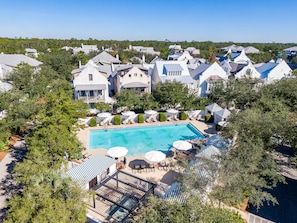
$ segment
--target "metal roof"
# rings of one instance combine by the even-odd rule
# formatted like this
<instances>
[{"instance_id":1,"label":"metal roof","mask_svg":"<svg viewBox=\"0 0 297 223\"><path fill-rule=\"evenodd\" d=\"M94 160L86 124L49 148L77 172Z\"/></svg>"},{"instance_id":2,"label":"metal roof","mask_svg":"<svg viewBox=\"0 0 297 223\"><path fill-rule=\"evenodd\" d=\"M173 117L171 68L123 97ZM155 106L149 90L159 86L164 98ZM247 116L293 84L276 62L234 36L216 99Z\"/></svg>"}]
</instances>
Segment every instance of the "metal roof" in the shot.
<instances>
[{"instance_id":1,"label":"metal roof","mask_svg":"<svg viewBox=\"0 0 297 223\"><path fill-rule=\"evenodd\" d=\"M195 69L190 71L190 75L191 75L193 79L198 80L199 80L200 75L212 65L210 64L201 64Z\"/></svg>"},{"instance_id":2,"label":"metal roof","mask_svg":"<svg viewBox=\"0 0 297 223\"><path fill-rule=\"evenodd\" d=\"M172 71L183 71L183 68L178 64L164 64L164 69L166 72L165 73Z\"/></svg>"},{"instance_id":3,"label":"metal roof","mask_svg":"<svg viewBox=\"0 0 297 223\"><path fill-rule=\"evenodd\" d=\"M267 78L267 77L271 70L275 68L278 64L278 63L269 62L267 63L266 63L261 66L256 68L256 69L261 75L261 79Z\"/></svg>"},{"instance_id":4,"label":"metal roof","mask_svg":"<svg viewBox=\"0 0 297 223\"><path fill-rule=\"evenodd\" d=\"M4 64L13 67L15 67L19 64L23 62L24 63L26 63L33 67L36 67L42 64L43 63L39 61L35 59L34 59L22 54L0 54L0 64Z\"/></svg>"},{"instance_id":5,"label":"metal roof","mask_svg":"<svg viewBox=\"0 0 297 223\"><path fill-rule=\"evenodd\" d=\"M206 110L208 110L210 112L216 112L221 110L224 108L221 108L217 103L213 103L211 104L207 106L206 105Z\"/></svg>"},{"instance_id":6,"label":"metal roof","mask_svg":"<svg viewBox=\"0 0 297 223\"><path fill-rule=\"evenodd\" d=\"M98 175L99 175L117 162L113 159L109 157L99 154L97 154L92 157L79 165L69 170L67 173L72 179L73 180L86 183L90 181Z\"/></svg>"},{"instance_id":7,"label":"metal roof","mask_svg":"<svg viewBox=\"0 0 297 223\"><path fill-rule=\"evenodd\" d=\"M81 90L104 90L106 89L106 85L104 84L92 84L88 85L86 84L84 85L77 85L75 86L75 90L78 90L76 91Z\"/></svg>"},{"instance_id":8,"label":"metal roof","mask_svg":"<svg viewBox=\"0 0 297 223\"><path fill-rule=\"evenodd\" d=\"M101 61L110 63L114 63L116 64L121 63L121 61L117 59L105 51L102 52L96 56L91 59L93 61L96 63L100 63Z\"/></svg>"}]
</instances>

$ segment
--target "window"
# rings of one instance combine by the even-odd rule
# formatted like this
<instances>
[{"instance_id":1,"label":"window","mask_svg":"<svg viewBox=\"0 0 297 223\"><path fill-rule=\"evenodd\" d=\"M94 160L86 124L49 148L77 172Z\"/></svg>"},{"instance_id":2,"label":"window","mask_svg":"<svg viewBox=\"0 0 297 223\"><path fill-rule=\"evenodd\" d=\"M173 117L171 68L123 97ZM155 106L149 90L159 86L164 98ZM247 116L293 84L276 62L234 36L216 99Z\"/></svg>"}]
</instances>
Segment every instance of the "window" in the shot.
<instances>
[{"instance_id":1,"label":"window","mask_svg":"<svg viewBox=\"0 0 297 223\"><path fill-rule=\"evenodd\" d=\"M83 97L86 96L86 92L85 91L81 91L80 90L79 95Z\"/></svg>"},{"instance_id":2,"label":"window","mask_svg":"<svg viewBox=\"0 0 297 223\"><path fill-rule=\"evenodd\" d=\"M129 77L131 77L131 74L129 74Z\"/></svg>"},{"instance_id":3,"label":"window","mask_svg":"<svg viewBox=\"0 0 297 223\"><path fill-rule=\"evenodd\" d=\"M140 74L140 77L144 76L142 75L144 74Z\"/></svg>"},{"instance_id":4,"label":"window","mask_svg":"<svg viewBox=\"0 0 297 223\"><path fill-rule=\"evenodd\" d=\"M98 90L98 95L103 95L103 90Z\"/></svg>"},{"instance_id":5,"label":"window","mask_svg":"<svg viewBox=\"0 0 297 223\"><path fill-rule=\"evenodd\" d=\"M93 75L91 74L89 74L89 81L93 81Z\"/></svg>"},{"instance_id":6,"label":"window","mask_svg":"<svg viewBox=\"0 0 297 223\"><path fill-rule=\"evenodd\" d=\"M134 73L134 77L137 77L137 73Z\"/></svg>"},{"instance_id":7,"label":"window","mask_svg":"<svg viewBox=\"0 0 297 223\"><path fill-rule=\"evenodd\" d=\"M90 96L93 97L94 95L94 91L92 89L90 92Z\"/></svg>"}]
</instances>

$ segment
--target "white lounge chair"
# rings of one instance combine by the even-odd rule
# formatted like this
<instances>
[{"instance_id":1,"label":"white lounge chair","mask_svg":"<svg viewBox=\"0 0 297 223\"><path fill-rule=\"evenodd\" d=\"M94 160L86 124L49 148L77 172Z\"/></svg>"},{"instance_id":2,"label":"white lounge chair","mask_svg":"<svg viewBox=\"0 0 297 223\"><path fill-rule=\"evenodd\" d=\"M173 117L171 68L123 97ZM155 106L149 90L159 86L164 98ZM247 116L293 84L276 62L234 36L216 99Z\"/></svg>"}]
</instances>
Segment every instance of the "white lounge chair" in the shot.
<instances>
[{"instance_id":1,"label":"white lounge chair","mask_svg":"<svg viewBox=\"0 0 297 223\"><path fill-rule=\"evenodd\" d=\"M157 122L158 120L157 119L158 113L153 115L152 115L146 118L146 122L150 123L151 122Z\"/></svg>"},{"instance_id":2,"label":"white lounge chair","mask_svg":"<svg viewBox=\"0 0 297 223\"><path fill-rule=\"evenodd\" d=\"M112 125L112 119L114 118L113 114L112 116L106 118L102 121L100 122L100 126L108 125Z\"/></svg>"},{"instance_id":3,"label":"white lounge chair","mask_svg":"<svg viewBox=\"0 0 297 223\"><path fill-rule=\"evenodd\" d=\"M129 123L131 124L135 124L135 120L138 115L139 114L135 114L129 117Z\"/></svg>"},{"instance_id":4,"label":"white lounge chair","mask_svg":"<svg viewBox=\"0 0 297 223\"><path fill-rule=\"evenodd\" d=\"M178 121L180 120L178 118L177 115L174 115L173 118L173 120Z\"/></svg>"}]
</instances>

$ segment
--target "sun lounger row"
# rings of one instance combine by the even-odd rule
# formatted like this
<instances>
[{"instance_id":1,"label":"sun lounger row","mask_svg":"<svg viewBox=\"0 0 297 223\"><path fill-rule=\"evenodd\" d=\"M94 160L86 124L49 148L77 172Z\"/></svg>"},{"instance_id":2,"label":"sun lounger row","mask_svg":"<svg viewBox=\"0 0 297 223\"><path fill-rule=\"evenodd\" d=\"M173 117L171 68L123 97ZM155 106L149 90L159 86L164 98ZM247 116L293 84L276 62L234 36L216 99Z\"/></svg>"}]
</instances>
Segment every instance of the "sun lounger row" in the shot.
<instances>
[{"instance_id":1,"label":"sun lounger row","mask_svg":"<svg viewBox=\"0 0 297 223\"><path fill-rule=\"evenodd\" d=\"M151 171L155 171L155 165L153 164L135 164L133 168L132 167L132 172L135 172L133 171L140 173L146 171L146 172Z\"/></svg>"}]
</instances>

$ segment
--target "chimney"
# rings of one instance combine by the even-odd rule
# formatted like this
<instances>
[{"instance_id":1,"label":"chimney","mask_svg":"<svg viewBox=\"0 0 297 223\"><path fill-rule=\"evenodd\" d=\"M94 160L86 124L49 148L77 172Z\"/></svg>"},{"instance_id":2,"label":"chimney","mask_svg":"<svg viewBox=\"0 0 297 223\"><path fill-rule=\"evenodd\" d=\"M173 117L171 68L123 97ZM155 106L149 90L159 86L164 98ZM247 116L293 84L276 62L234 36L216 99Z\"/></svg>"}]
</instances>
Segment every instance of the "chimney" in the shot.
<instances>
[{"instance_id":1,"label":"chimney","mask_svg":"<svg viewBox=\"0 0 297 223\"><path fill-rule=\"evenodd\" d=\"M109 64L111 65L111 72L114 72L114 64L113 63Z\"/></svg>"},{"instance_id":2,"label":"chimney","mask_svg":"<svg viewBox=\"0 0 297 223\"><path fill-rule=\"evenodd\" d=\"M142 58L142 62L145 63L145 55L143 53Z\"/></svg>"},{"instance_id":3,"label":"chimney","mask_svg":"<svg viewBox=\"0 0 297 223\"><path fill-rule=\"evenodd\" d=\"M116 54L116 59L119 60L119 56L120 55Z\"/></svg>"},{"instance_id":4,"label":"chimney","mask_svg":"<svg viewBox=\"0 0 297 223\"><path fill-rule=\"evenodd\" d=\"M78 63L80 69L81 67L81 61L79 59Z\"/></svg>"}]
</instances>

